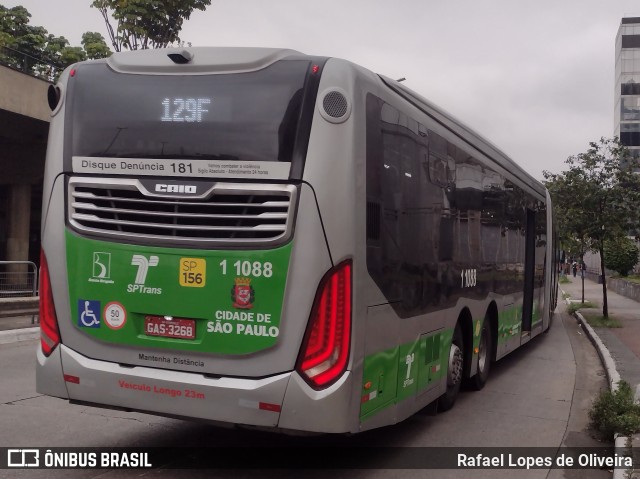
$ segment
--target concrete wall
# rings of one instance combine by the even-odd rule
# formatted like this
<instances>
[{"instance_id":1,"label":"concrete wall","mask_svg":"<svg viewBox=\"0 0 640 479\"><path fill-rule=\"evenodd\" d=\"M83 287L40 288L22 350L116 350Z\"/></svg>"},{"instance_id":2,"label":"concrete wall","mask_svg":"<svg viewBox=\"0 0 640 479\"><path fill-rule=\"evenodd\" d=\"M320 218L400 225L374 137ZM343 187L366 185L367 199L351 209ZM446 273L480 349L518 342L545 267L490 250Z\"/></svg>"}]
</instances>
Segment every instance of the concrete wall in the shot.
<instances>
[{"instance_id":1,"label":"concrete wall","mask_svg":"<svg viewBox=\"0 0 640 479\"><path fill-rule=\"evenodd\" d=\"M619 278L613 279L609 278L607 281L607 287L612 290L621 295L632 299L640 302L640 284L636 283L629 282Z\"/></svg>"},{"instance_id":2,"label":"concrete wall","mask_svg":"<svg viewBox=\"0 0 640 479\"><path fill-rule=\"evenodd\" d=\"M48 122L50 119L50 111L46 99L49 83L45 81L38 79L4 66L0 66L0 110L5 110L29 117Z\"/></svg>"},{"instance_id":3,"label":"concrete wall","mask_svg":"<svg viewBox=\"0 0 640 479\"><path fill-rule=\"evenodd\" d=\"M627 281L620 278L613 278L607 277L607 289L621 295L634 300L640 302L640 284ZM586 278L593 281L599 281L599 278L597 274L592 272L587 272Z\"/></svg>"}]
</instances>

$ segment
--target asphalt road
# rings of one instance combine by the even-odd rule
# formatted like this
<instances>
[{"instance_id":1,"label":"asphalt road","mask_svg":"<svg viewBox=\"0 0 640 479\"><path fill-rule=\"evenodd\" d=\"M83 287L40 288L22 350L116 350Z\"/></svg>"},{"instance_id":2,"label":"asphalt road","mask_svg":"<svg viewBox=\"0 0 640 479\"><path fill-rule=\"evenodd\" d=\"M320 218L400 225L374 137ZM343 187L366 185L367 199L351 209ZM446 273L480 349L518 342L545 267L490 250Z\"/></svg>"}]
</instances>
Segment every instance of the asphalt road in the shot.
<instances>
[{"instance_id":1,"label":"asphalt road","mask_svg":"<svg viewBox=\"0 0 640 479\"><path fill-rule=\"evenodd\" d=\"M39 342L31 341L0 345L0 447L114 447L249 446L248 455L254 447L279 446L290 448L293 455L297 446L364 446L421 447L439 446L468 447L479 446L524 447L598 446L586 430L588 409L598 390L606 387L603 370L593 348L573 318L559 313L550 332L538 337L494 366L487 386L481 392L463 391L452 411L436 415L426 409L400 424L352 436L294 437L248 430L218 428L208 425L135 413L129 413L72 405L63 400L39 395L35 391L35 351ZM611 478L611 471L546 469L520 470L466 470L366 469L331 471L314 470L310 463L310 470L220 470L208 471L167 469L133 470L0 470L0 477L66 478L179 477L306 477L393 478L397 477L552 478ZM320 465L323 459L319 450L317 461Z\"/></svg>"}]
</instances>

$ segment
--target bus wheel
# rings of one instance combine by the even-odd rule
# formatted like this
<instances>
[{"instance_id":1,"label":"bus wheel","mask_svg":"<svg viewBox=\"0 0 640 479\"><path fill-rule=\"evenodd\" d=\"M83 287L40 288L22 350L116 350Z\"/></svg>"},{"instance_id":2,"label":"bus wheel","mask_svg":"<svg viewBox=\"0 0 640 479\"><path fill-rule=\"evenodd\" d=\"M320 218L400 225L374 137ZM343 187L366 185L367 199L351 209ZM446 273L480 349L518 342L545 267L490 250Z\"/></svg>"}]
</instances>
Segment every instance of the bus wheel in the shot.
<instances>
[{"instance_id":1,"label":"bus wheel","mask_svg":"<svg viewBox=\"0 0 640 479\"><path fill-rule=\"evenodd\" d=\"M458 395L462 383L464 367L464 347L462 331L460 325L457 323L450 348L448 360L446 392L438 399L438 409L442 411L446 411L452 408Z\"/></svg>"},{"instance_id":2,"label":"bus wheel","mask_svg":"<svg viewBox=\"0 0 640 479\"><path fill-rule=\"evenodd\" d=\"M554 316L554 312L550 310L549 315L549 322L547 327L544 331L544 333L549 333L550 330L553 323Z\"/></svg>"},{"instance_id":3,"label":"bus wheel","mask_svg":"<svg viewBox=\"0 0 640 479\"><path fill-rule=\"evenodd\" d=\"M473 389L478 390L482 389L485 385L489 376L491 364L492 346L493 348L491 326L489 318L485 318L481 332L478 355L478 364L477 373L470 380L470 384Z\"/></svg>"}]
</instances>

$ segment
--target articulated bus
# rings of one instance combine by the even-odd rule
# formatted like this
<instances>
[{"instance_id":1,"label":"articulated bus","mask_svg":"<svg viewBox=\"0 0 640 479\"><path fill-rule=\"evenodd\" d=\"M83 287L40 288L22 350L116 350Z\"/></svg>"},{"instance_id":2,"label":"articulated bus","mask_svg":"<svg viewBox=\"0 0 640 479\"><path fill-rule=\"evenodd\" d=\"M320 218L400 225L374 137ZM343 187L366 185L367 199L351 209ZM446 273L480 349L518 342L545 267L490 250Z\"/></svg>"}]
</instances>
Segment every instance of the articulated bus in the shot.
<instances>
[{"instance_id":1,"label":"articulated bus","mask_svg":"<svg viewBox=\"0 0 640 479\"><path fill-rule=\"evenodd\" d=\"M551 202L546 189L496 147L440 109L400 83L342 59L310 56L291 50L255 48L186 48L115 53L109 59L81 62L67 69L47 96L52 110L44 184L41 273L41 342L37 354L37 392L82 404L289 432L354 433L396 423L434 402L443 411L452 407L463 383L479 390L486 382L493 363L550 328L557 290Z\"/></svg>"}]
</instances>

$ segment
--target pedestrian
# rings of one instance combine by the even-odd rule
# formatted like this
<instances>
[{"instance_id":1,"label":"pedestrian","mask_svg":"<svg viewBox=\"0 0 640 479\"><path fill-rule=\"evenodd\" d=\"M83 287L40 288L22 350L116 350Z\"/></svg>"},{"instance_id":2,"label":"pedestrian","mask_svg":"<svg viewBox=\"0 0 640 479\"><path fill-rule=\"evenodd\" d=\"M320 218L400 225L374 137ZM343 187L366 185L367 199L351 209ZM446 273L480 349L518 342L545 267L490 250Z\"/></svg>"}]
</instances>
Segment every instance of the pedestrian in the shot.
<instances>
[{"instance_id":1,"label":"pedestrian","mask_svg":"<svg viewBox=\"0 0 640 479\"><path fill-rule=\"evenodd\" d=\"M572 267L573 277L575 278L577 274L577 262L575 261L572 262Z\"/></svg>"}]
</instances>

